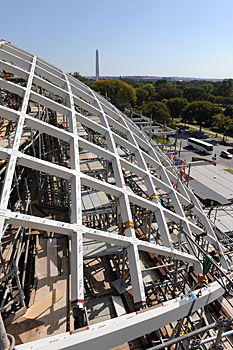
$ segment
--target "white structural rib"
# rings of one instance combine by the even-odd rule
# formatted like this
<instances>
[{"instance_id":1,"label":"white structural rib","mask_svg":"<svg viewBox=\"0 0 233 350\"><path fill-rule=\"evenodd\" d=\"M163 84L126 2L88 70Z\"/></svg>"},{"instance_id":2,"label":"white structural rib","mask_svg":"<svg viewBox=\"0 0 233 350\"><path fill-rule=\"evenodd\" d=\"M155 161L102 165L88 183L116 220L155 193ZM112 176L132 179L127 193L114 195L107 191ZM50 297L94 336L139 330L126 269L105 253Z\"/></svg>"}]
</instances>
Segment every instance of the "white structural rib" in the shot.
<instances>
[{"instance_id":1,"label":"white structural rib","mask_svg":"<svg viewBox=\"0 0 233 350\"><path fill-rule=\"evenodd\" d=\"M22 350L35 349L40 350L44 349L48 346L50 350L64 349L71 350L79 349L77 350L97 349L106 350L119 345L127 341L129 341L151 332L177 320L180 315L188 315L190 309L193 302L193 298L196 297L192 310L195 311L203 307L217 298L223 293L223 289L219 286L217 282L213 282L208 288L201 291L197 290L190 295L188 295L183 298L178 298L171 301L164 302L162 305L138 312L129 314L112 319L108 321L95 324L73 332L69 332L56 336L33 342L29 344L20 345L15 347L16 350Z\"/></svg>"},{"instance_id":2,"label":"white structural rib","mask_svg":"<svg viewBox=\"0 0 233 350\"><path fill-rule=\"evenodd\" d=\"M0 204L0 208L6 209L8 204L11 188L11 186L15 170L16 163L17 159L17 152L19 148L19 145L22 133L27 109L29 101L32 84L36 63L36 56L34 56L30 71L30 72L24 96L21 110L18 121L14 139L12 147L12 152L10 156L3 187L2 192ZM0 225L0 238L2 235L2 231L4 222L1 218ZM1 88L1 81L0 86Z\"/></svg>"},{"instance_id":3,"label":"white structural rib","mask_svg":"<svg viewBox=\"0 0 233 350\"><path fill-rule=\"evenodd\" d=\"M80 172L79 153L79 149L76 118L75 112L74 101L71 86L65 72L62 74L64 74L67 84L69 95L69 99L68 103L71 109L69 116L69 122L70 132L74 135L70 143L70 149L71 169L74 169L75 173L71 180L71 223L74 223L78 225L82 225L81 200L81 189ZM83 266L83 247L82 232L74 231L71 238L71 305L74 306L76 305L82 308L84 300Z\"/></svg>"}]
</instances>

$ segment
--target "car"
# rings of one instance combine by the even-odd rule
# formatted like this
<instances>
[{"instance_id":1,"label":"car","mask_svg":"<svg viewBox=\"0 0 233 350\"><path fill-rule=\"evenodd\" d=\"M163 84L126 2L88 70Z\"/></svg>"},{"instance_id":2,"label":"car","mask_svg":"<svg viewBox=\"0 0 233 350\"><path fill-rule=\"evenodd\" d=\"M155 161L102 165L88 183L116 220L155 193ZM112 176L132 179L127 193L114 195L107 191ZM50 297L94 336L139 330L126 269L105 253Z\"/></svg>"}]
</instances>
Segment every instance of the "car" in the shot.
<instances>
[{"instance_id":1,"label":"car","mask_svg":"<svg viewBox=\"0 0 233 350\"><path fill-rule=\"evenodd\" d=\"M221 155L221 157L228 159L232 159L232 155L228 152L226 151L222 151L220 155Z\"/></svg>"},{"instance_id":2,"label":"car","mask_svg":"<svg viewBox=\"0 0 233 350\"><path fill-rule=\"evenodd\" d=\"M201 132L195 131L193 134L194 138L201 139L205 138L205 136L203 132Z\"/></svg>"},{"instance_id":3,"label":"car","mask_svg":"<svg viewBox=\"0 0 233 350\"><path fill-rule=\"evenodd\" d=\"M233 148L229 148L231 149L227 149L227 153L228 152L232 154L233 154Z\"/></svg>"},{"instance_id":4,"label":"car","mask_svg":"<svg viewBox=\"0 0 233 350\"><path fill-rule=\"evenodd\" d=\"M220 143L216 140L211 138L207 138L209 139L205 142L211 143L213 145L217 145Z\"/></svg>"},{"instance_id":5,"label":"car","mask_svg":"<svg viewBox=\"0 0 233 350\"><path fill-rule=\"evenodd\" d=\"M227 146L231 145L228 141L222 140L218 143L221 145L223 145Z\"/></svg>"},{"instance_id":6,"label":"car","mask_svg":"<svg viewBox=\"0 0 233 350\"><path fill-rule=\"evenodd\" d=\"M186 127L178 125L177 124L176 129L179 135L182 131L186 130Z\"/></svg>"}]
</instances>

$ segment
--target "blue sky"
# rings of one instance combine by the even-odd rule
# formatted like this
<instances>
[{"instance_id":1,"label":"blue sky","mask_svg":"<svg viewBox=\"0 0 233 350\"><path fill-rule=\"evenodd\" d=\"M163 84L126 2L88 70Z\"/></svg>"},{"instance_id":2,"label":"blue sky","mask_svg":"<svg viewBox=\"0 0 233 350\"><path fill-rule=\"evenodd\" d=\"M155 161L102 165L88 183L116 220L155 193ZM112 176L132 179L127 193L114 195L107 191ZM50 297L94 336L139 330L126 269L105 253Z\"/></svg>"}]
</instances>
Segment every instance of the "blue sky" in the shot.
<instances>
[{"instance_id":1,"label":"blue sky","mask_svg":"<svg viewBox=\"0 0 233 350\"><path fill-rule=\"evenodd\" d=\"M1 0L0 9L0 37L9 41L13 44L30 52L61 68L67 72L79 71L81 75L88 76L95 74L95 52L98 47L100 58L100 75L135 75L180 76L204 78L233 78L233 23L232 19L233 9L233 0L81 0Z\"/></svg>"}]
</instances>

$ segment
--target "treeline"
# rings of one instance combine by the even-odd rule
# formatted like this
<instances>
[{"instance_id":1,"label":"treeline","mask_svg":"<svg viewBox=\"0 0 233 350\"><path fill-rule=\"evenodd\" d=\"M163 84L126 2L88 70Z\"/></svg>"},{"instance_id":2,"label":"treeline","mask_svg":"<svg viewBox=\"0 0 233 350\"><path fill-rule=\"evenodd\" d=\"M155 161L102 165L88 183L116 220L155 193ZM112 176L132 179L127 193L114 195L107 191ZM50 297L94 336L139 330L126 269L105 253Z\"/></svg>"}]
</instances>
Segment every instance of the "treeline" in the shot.
<instances>
[{"instance_id":1,"label":"treeline","mask_svg":"<svg viewBox=\"0 0 233 350\"><path fill-rule=\"evenodd\" d=\"M148 82L141 81L137 82L133 80L122 81L113 79L109 80L101 80L94 82L88 81L88 79L81 77L76 71L73 75L107 98L119 109L123 111L125 108L130 109L132 108L138 112L142 111L143 115L147 116L160 123L170 125L174 125L173 119L181 118L181 121L191 123L196 122L200 127L200 132L202 126L215 128L219 132L228 132L233 133L233 79L226 79L216 82L194 80L190 82L178 81L174 82L170 82L164 79Z\"/></svg>"}]
</instances>

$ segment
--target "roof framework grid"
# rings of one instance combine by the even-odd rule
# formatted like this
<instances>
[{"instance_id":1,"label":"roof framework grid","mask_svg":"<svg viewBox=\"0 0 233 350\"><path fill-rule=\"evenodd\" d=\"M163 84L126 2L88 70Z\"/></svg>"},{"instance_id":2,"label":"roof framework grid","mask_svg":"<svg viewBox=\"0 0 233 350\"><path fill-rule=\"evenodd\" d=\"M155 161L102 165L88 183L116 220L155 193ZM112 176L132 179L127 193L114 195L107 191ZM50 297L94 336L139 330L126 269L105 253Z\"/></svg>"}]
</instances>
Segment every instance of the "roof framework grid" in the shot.
<instances>
[{"instance_id":1,"label":"roof framework grid","mask_svg":"<svg viewBox=\"0 0 233 350\"><path fill-rule=\"evenodd\" d=\"M0 93L4 103L0 107L0 116L10 122L14 131L7 136L12 147L5 147L0 137L0 157L5 167L3 183L0 200L0 237L4 232L6 225L14 225L63 234L71 236L71 304L82 308L84 304L83 261L83 237L118 245L127 250L134 303L142 306L147 302L139 258L139 250L194 265L196 273L203 273L197 246L191 242L205 231L205 241L210 243L217 252L222 252L223 248L218 242L215 234L198 201L190 189L182 183L174 170L170 170L163 165L164 159L170 166L170 161L135 124L108 101L85 85L60 69L4 41L0 41L0 69L13 75L22 78L23 82L18 84L0 77ZM13 199L13 195L17 174L26 168L35 172L42 183L45 175L50 179L49 187L55 198L58 191L57 178L64 182L64 187L69 195L70 223L42 218L38 216L21 213ZM106 230L89 227L83 224L81 194L84 189L92 189L109 195L121 214L117 222L120 234L113 233ZM106 176L101 176L97 171L93 174L82 172L80 154L84 150L95 155L95 160L104 163ZM156 227L162 242L150 241L145 229L145 240L137 237L138 220L146 226L144 216L150 217ZM169 225L175 225L179 228L183 246L177 245L170 234ZM56 140L58 145L59 162L55 161L54 153L49 157L44 157L50 153L48 144ZM202 225L197 225L190 221L184 209L190 205L193 213L198 216ZM26 144L22 143L23 130L31 130ZM9 101L13 97L22 101L13 109ZM222 269L228 269L228 260L221 254ZM223 290L215 286L213 294L219 295ZM161 201L165 198L171 207L164 207ZM108 181L109 173L114 179L114 184ZM142 192L138 191L138 186L144 187ZM146 324L145 332L149 329ZM187 235L191 240L185 239Z\"/></svg>"}]
</instances>

